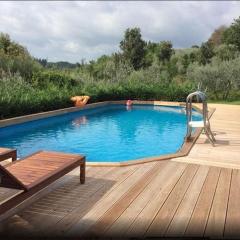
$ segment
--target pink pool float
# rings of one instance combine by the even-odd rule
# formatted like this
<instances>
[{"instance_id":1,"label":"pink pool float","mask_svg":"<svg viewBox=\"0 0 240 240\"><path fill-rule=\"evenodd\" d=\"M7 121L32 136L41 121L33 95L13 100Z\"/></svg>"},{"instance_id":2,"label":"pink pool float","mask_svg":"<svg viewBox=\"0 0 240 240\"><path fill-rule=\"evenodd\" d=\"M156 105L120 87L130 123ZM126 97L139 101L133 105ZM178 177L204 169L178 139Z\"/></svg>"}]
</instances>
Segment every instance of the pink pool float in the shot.
<instances>
[{"instance_id":1,"label":"pink pool float","mask_svg":"<svg viewBox=\"0 0 240 240\"><path fill-rule=\"evenodd\" d=\"M132 106L133 103L132 100L127 100L126 105L127 106Z\"/></svg>"}]
</instances>

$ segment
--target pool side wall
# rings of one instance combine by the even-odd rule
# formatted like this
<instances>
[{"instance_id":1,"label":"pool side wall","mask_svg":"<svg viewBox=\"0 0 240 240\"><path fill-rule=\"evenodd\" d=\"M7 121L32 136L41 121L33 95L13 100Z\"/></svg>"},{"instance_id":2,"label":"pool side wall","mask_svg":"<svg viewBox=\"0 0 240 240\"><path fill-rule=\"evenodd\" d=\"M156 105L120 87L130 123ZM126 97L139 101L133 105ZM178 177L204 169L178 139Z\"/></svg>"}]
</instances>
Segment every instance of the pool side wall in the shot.
<instances>
[{"instance_id":1,"label":"pool side wall","mask_svg":"<svg viewBox=\"0 0 240 240\"><path fill-rule=\"evenodd\" d=\"M41 119L65 114L79 111L92 108L104 106L112 104L125 104L127 100L123 100L119 101L107 101L88 104L83 107L73 107L44 112L33 114L12 118L0 120L0 128L13 125L27 122ZM176 153L166 155L147 158L143 158L135 160L131 160L129 161L116 163L114 162L87 162L87 166L104 166L102 167L111 166L126 166L145 163L155 161L165 160L188 155L188 154L202 131L202 128L197 128L190 141L184 141L184 142L180 150ZM133 104L155 105L168 106L183 106L186 104L183 102L176 102L154 101L147 101L133 100ZM209 114L210 118L216 109L211 109L210 108ZM198 106L194 105L193 108L199 112L201 112L201 110Z\"/></svg>"}]
</instances>

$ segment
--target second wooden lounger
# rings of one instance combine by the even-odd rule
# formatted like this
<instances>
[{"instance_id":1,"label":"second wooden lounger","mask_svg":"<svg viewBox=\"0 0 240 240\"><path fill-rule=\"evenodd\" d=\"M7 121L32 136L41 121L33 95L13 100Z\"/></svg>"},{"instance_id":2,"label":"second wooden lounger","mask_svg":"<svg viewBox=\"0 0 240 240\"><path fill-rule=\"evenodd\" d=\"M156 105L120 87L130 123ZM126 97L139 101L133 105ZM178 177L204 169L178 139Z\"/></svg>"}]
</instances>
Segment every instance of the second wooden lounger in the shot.
<instances>
[{"instance_id":1,"label":"second wooden lounger","mask_svg":"<svg viewBox=\"0 0 240 240\"><path fill-rule=\"evenodd\" d=\"M12 161L15 161L17 158L17 153L16 149L2 148L0 148L0 161L7 160L5 159L10 159L11 157Z\"/></svg>"}]
</instances>

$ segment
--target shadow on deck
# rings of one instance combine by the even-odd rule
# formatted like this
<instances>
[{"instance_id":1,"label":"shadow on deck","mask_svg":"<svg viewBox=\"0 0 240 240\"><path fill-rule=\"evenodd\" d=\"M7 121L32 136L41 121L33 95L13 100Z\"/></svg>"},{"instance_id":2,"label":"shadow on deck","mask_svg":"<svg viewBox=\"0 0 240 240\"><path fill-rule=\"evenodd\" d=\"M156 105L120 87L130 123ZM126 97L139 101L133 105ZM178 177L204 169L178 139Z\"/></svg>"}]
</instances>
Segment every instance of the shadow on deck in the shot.
<instances>
[{"instance_id":1,"label":"shadow on deck","mask_svg":"<svg viewBox=\"0 0 240 240\"><path fill-rule=\"evenodd\" d=\"M67 219L69 224L73 221L82 217L93 207L95 203L99 201L106 192L114 185L115 181L100 178L88 177L86 178L86 182L83 186L79 182L79 176L70 176L68 181L67 181L47 195L41 198L24 210L10 218L0 223L0 236L28 236L26 237L35 236L35 237L42 236L61 235L69 228L65 223L63 228L61 228L61 219ZM58 228L54 229L55 223L58 223Z\"/></svg>"}]
</instances>

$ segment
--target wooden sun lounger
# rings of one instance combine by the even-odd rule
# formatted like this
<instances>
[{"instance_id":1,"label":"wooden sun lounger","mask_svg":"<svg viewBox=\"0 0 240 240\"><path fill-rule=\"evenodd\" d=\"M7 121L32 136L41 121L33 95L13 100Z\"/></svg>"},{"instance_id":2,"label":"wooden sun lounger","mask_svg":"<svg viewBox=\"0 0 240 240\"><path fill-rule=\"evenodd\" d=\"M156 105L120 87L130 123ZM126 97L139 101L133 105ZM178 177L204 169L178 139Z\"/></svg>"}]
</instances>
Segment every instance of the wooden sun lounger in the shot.
<instances>
[{"instance_id":1,"label":"wooden sun lounger","mask_svg":"<svg viewBox=\"0 0 240 240\"><path fill-rule=\"evenodd\" d=\"M85 181L85 157L80 155L64 153L54 152L40 151L29 156L23 159L16 161L4 166L0 166L0 173L1 179L0 186L3 187L19 189L24 191L20 194L1 205L0 206L0 214L2 214L20 203L34 194L52 183L56 180L68 173L74 169L80 166L80 182L83 184Z\"/></svg>"},{"instance_id":2,"label":"wooden sun lounger","mask_svg":"<svg viewBox=\"0 0 240 240\"><path fill-rule=\"evenodd\" d=\"M17 153L16 149L2 148L0 148L0 161L7 160L5 159L10 159L11 157L12 161L15 161L17 158Z\"/></svg>"}]
</instances>

